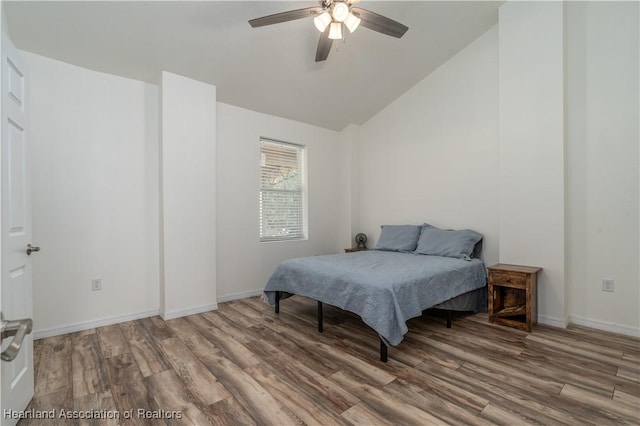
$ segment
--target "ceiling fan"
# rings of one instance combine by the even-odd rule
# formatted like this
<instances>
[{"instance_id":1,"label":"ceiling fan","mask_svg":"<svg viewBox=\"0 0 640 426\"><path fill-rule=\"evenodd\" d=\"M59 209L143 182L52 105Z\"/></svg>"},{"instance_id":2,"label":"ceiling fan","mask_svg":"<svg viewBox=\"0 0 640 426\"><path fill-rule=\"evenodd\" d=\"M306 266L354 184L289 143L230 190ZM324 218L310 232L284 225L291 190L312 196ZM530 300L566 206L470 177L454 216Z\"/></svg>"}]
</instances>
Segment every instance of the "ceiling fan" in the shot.
<instances>
[{"instance_id":1,"label":"ceiling fan","mask_svg":"<svg viewBox=\"0 0 640 426\"><path fill-rule=\"evenodd\" d=\"M360 24L364 27L393 37L400 38L404 35L408 27L391 19L362 8L353 7L360 0L322 0L320 6L316 6L274 14L250 20L249 24L255 28L314 16L314 24L321 34L316 52L315 62L320 62L326 60L332 47L333 40L342 40L343 26L347 28L350 32L354 32Z\"/></svg>"}]
</instances>

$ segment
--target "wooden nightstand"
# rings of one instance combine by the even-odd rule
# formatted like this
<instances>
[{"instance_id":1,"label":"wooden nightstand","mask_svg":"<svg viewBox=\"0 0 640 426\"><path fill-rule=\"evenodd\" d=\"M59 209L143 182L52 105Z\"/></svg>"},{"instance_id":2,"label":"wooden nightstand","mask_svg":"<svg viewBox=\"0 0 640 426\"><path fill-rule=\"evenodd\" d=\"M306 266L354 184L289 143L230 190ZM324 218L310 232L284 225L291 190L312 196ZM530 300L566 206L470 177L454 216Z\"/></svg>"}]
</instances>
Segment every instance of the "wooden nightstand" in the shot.
<instances>
[{"instance_id":1,"label":"wooden nightstand","mask_svg":"<svg viewBox=\"0 0 640 426\"><path fill-rule=\"evenodd\" d=\"M344 249L345 253L350 253L354 252L365 251L370 250L367 248L348 248Z\"/></svg>"},{"instance_id":2,"label":"wooden nightstand","mask_svg":"<svg viewBox=\"0 0 640 426\"><path fill-rule=\"evenodd\" d=\"M543 268L515 265L497 264L489 267L488 266L489 276L488 282L489 298L488 314L490 322L517 328L530 332L537 321L537 273Z\"/></svg>"}]
</instances>

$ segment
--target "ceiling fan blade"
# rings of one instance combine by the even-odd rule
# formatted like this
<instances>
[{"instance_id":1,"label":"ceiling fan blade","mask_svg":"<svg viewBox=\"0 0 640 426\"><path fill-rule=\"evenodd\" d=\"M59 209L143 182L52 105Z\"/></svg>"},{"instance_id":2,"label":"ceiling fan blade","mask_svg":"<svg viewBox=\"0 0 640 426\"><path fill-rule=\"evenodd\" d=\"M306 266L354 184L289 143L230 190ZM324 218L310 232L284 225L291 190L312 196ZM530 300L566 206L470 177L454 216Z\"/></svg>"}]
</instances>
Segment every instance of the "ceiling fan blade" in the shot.
<instances>
[{"instance_id":1,"label":"ceiling fan blade","mask_svg":"<svg viewBox=\"0 0 640 426\"><path fill-rule=\"evenodd\" d=\"M253 28L280 23L314 16L321 13L324 9L318 6L316 7L312 7L284 12L270 15L254 19L248 21Z\"/></svg>"},{"instance_id":2,"label":"ceiling fan blade","mask_svg":"<svg viewBox=\"0 0 640 426\"><path fill-rule=\"evenodd\" d=\"M351 11L361 19L361 25L367 28L393 37L400 38L405 34L408 29L408 27L398 22L386 17L362 8L352 8Z\"/></svg>"},{"instance_id":3,"label":"ceiling fan blade","mask_svg":"<svg viewBox=\"0 0 640 426\"><path fill-rule=\"evenodd\" d=\"M333 40L328 37L329 33L329 27L327 27L324 32L320 36L317 48L315 61L318 62L325 61L329 54L332 46Z\"/></svg>"}]
</instances>

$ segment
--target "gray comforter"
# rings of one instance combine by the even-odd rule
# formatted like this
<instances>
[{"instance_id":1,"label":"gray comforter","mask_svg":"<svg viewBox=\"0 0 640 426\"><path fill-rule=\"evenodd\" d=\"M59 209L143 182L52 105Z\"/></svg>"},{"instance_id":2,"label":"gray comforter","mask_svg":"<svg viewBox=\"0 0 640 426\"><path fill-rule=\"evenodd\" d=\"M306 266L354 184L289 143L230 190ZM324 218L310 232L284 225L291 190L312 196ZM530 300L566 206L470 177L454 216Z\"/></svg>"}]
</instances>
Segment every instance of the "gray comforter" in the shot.
<instances>
[{"instance_id":1,"label":"gray comforter","mask_svg":"<svg viewBox=\"0 0 640 426\"><path fill-rule=\"evenodd\" d=\"M358 314L364 322L377 332L386 344L398 345L408 330L406 323L410 318L420 316L422 311L461 294L486 286L486 271L483 262L478 259L466 260L444 257L371 250L345 254L318 256L290 259L279 265L270 278L264 290L265 296L270 304L275 304L275 291L285 292L284 297L293 294L305 296L343 309Z\"/></svg>"}]
</instances>

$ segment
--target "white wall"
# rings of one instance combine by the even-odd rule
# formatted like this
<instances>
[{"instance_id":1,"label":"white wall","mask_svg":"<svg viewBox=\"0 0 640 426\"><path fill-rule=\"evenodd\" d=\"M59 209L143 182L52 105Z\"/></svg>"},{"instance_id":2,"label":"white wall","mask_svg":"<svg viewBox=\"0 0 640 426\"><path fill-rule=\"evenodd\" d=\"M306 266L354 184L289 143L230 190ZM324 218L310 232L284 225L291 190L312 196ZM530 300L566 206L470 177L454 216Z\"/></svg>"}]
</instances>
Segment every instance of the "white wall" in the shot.
<instances>
[{"instance_id":1,"label":"white wall","mask_svg":"<svg viewBox=\"0 0 640 426\"><path fill-rule=\"evenodd\" d=\"M347 153L349 145L343 142L340 133L294 121L259 113L218 102L217 121L218 125L217 160L217 227L218 301L228 300L246 295L259 293L278 264L289 258L318 254L339 253L349 244L349 218L347 214L347 189L349 182ZM259 141L261 136L277 140L305 145L307 149L308 187L308 240L302 241L259 243Z\"/></svg>"},{"instance_id":2,"label":"white wall","mask_svg":"<svg viewBox=\"0 0 640 426\"><path fill-rule=\"evenodd\" d=\"M34 305L34 326L36 335L45 336L48 330L64 328L71 331L76 325L117 318L145 315L158 310L157 253L150 244L158 230L147 225L157 221L157 211L146 201L157 195L157 161L147 155L156 143L157 115L148 114L149 104L153 105L157 97L157 88L141 82L95 72L29 53L22 52L30 72L31 96L30 104L33 219L33 243L43 248L33 259ZM103 290L91 292L90 282L95 277L103 278Z\"/></svg>"},{"instance_id":3,"label":"white wall","mask_svg":"<svg viewBox=\"0 0 640 426\"><path fill-rule=\"evenodd\" d=\"M289 257L340 252L351 243L349 207L350 165L344 134L215 102L215 87L166 73L160 99L158 87L93 71L24 52L33 76L32 86L34 237L43 249L34 260L35 322L37 338L130 318L156 314L160 310L167 317L214 307L216 302L258 292L278 264ZM260 135L300 143L308 146L309 241L285 243L258 243L258 168ZM90 292L90 281L94 276L104 278L103 291Z\"/></svg>"},{"instance_id":4,"label":"white wall","mask_svg":"<svg viewBox=\"0 0 640 426\"><path fill-rule=\"evenodd\" d=\"M640 277L638 269L640 255L639 248L640 230L639 223L639 113L639 6L637 2L568 2L567 7L567 182L567 281L571 297L571 322L640 335ZM615 293L602 292L603 278L615 279Z\"/></svg>"},{"instance_id":5,"label":"white wall","mask_svg":"<svg viewBox=\"0 0 640 426\"><path fill-rule=\"evenodd\" d=\"M346 192L343 194L345 197L347 223L344 224L345 229L343 238L347 238L344 243L346 247L356 247L355 237L360 231L360 223L358 222L360 218L360 206L359 187L360 183L358 163L357 159L359 154L360 146L360 126L354 124L350 124L340 132L342 138L343 152L342 157L346 164L343 169L346 174L347 185L345 185ZM372 247L368 242L368 246Z\"/></svg>"},{"instance_id":6,"label":"white wall","mask_svg":"<svg viewBox=\"0 0 640 426\"><path fill-rule=\"evenodd\" d=\"M209 310L216 307L216 141L216 87L208 84L163 71L161 108L162 122L161 157L162 183L161 190L161 230L160 234L162 255L160 291L162 295L160 314L166 319Z\"/></svg>"},{"instance_id":7,"label":"white wall","mask_svg":"<svg viewBox=\"0 0 640 426\"><path fill-rule=\"evenodd\" d=\"M564 79L563 2L508 2L499 9L500 92L499 105L499 129L500 233L499 248L500 262L543 267L538 277L538 321L561 326L566 325L567 313L565 302L564 249Z\"/></svg>"},{"instance_id":8,"label":"white wall","mask_svg":"<svg viewBox=\"0 0 640 426\"><path fill-rule=\"evenodd\" d=\"M370 238L370 247L377 242L382 224L420 224L424 222L446 228L471 228L485 235L483 258L489 265L498 261L498 126L497 122L498 100L498 29L494 27L472 43L367 122L361 126L354 161L354 194L360 205L355 209L354 232L364 231Z\"/></svg>"}]
</instances>

